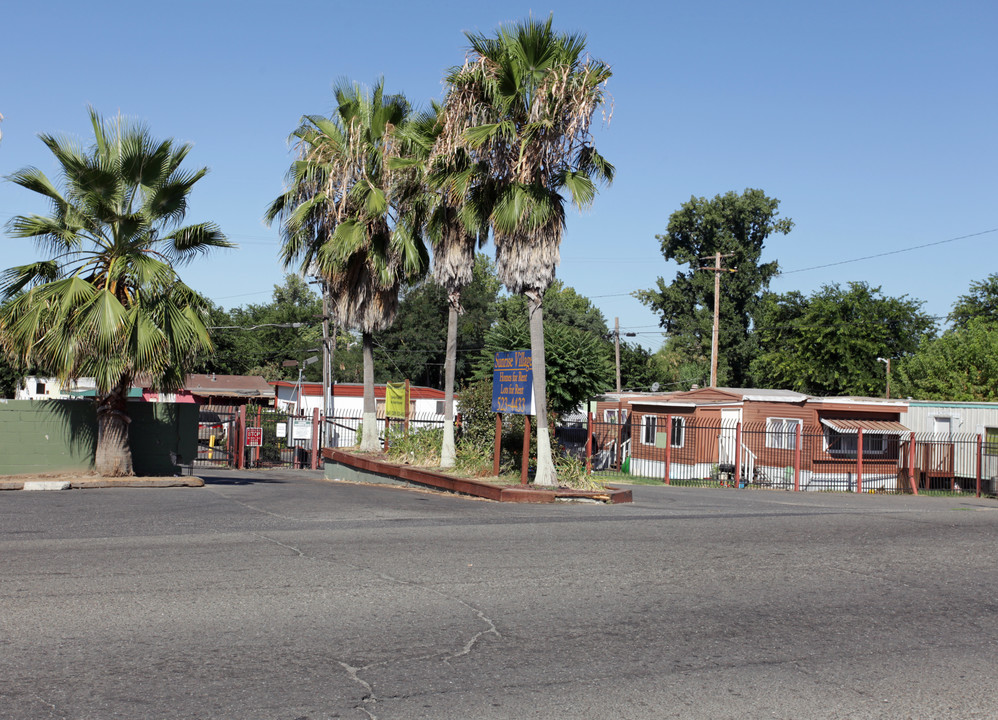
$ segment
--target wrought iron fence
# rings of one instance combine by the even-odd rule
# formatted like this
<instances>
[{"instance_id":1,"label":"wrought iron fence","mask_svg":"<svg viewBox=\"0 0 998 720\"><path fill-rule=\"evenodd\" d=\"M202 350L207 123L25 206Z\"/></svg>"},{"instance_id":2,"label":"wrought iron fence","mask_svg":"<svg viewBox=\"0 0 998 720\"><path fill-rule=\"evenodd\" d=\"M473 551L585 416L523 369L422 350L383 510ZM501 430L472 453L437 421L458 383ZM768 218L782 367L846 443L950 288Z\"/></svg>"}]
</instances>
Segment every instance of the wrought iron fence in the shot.
<instances>
[{"instance_id":1,"label":"wrought iron fence","mask_svg":"<svg viewBox=\"0 0 998 720\"><path fill-rule=\"evenodd\" d=\"M769 488L802 491L892 492L960 492L995 494L998 489L998 446L984 443L983 435L868 431L840 432L826 426L807 426L793 419L777 419L755 424L727 421L704 422L678 415L633 413L620 423L591 418L582 426L586 439L581 453L578 429L564 448L587 459L593 472L615 473L660 480L665 484L713 487Z\"/></svg>"},{"instance_id":2,"label":"wrought iron fence","mask_svg":"<svg viewBox=\"0 0 998 720\"><path fill-rule=\"evenodd\" d=\"M323 445L327 447L352 447L358 444L363 431L362 412L358 411L340 412L324 420ZM387 428L408 427L409 431L415 431L426 429L442 428L445 422L444 416L435 413L424 412L412 414L408 420L397 419L377 418L377 429L379 442L383 444Z\"/></svg>"}]
</instances>

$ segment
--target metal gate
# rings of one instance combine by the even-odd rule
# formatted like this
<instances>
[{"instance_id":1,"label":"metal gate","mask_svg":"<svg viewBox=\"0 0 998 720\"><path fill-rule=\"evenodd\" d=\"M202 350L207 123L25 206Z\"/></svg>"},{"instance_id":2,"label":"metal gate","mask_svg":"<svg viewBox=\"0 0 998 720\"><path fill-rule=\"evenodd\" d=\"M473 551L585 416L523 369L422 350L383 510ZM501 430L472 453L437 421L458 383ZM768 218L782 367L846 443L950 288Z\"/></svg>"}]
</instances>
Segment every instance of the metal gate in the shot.
<instances>
[{"instance_id":1,"label":"metal gate","mask_svg":"<svg viewBox=\"0 0 998 720\"><path fill-rule=\"evenodd\" d=\"M298 415L268 408L256 407L248 407L246 414L246 428L259 428L260 444L256 446L244 445L244 467L259 468L310 468L313 446L317 448L321 447L321 425L314 416Z\"/></svg>"},{"instance_id":2,"label":"metal gate","mask_svg":"<svg viewBox=\"0 0 998 720\"><path fill-rule=\"evenodd\" d=\"M317 416L300 415L258 406L229 406L207 405L201 407L199 414L198 451L193 467L240 468L311 468L313 463L313 447L317 450L322 447L322 424Z\"/></svg>"},{"instance_id":3,"label":"metal gate","mask_svg":"<svg viewBox=\"0 0 998 720\"><path fill-rule=\"evenodd\" d=\"M194 467L235 467L236 455L238 408L230 406L219 406L205 405L200 408L199 412L197 457L194 462Z\"/></svg>"}]
</instances>

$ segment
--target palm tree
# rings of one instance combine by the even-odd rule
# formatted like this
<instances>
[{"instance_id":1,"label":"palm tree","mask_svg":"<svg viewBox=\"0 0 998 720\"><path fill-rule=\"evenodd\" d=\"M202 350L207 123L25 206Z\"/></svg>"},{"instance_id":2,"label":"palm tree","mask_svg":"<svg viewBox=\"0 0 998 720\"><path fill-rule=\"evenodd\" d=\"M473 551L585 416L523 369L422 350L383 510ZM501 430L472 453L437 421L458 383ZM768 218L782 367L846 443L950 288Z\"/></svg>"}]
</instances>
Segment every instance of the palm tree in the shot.
<instances>
[{"instance_id":1,"label":"palm tree","mask_svg":"<svg viewBox=\"0 0 998 720\"><path fill-rule=\"evenodd\" d=\"M483 172L464 147L447 147L443 131L446 123L442 107L434 102L431 109L413 118L398 135L402 155L392 161L392 167L411 170L409 192L413 200L408 206L415 222L421 222L433 249L433 277L448 294L448 320L445 359L445 418L440 463L442 467L453 467L456 459L454 424L454 396L458 317L463 311L460 304L462 291L473 279L475 249L483 243L488 234L487 211L481 184L476 181Z\"/></svg>"},{"instance_id":2,"label":"palm tree","mask_svg":"<svg viewBox=\"0 0 998 720\"><path fill-rule=\"evenodd\" d=\"M103 476L132 475L126 398L131 382L140 375L148 377L154 388L166 391L180 389L197 355L212 350L206 324L209 302L181 282L173 266L189 262L215 247L233 247L212 222L181 226L193 186L208 170L185 171L179 167L192 146L152 139L147 129L118 118L107 123L90 108L95 143L85 150L73 141L40 135L60 165L62 191L37 168L24 168L8 179L50 200L51 214L13 217L7 228L15 238L32 238L49 253L49 259L8 269L0 280L0 290L10 301L0 312L0 339L10 358L68 381L83 377L96 378L98 435L94 469Z\"/></svg>"},{"instance_id":3,"label":"palm tree","mask_svg":"<svg viewBox=\"0 0 998 720\"><path fill-rule=\"evenodd\" d=\"M281 219L282 244L281 257L286 268L297 264L301 272L320 277L331 300L330 311L339 325L360 330L363 340L364 398L362 450L377 450L378 441L373 361L373 334L393 323L401 285L421 277L429 257L420 237L394 197L398 185L387 160L397 152L392 132L406 122L410 106L402 95L384 95L384 83L381 79L370 93L357 86L342 82L334 88L337 107L331 118L307 115L291 136L297 142L299 158L288 171L288 189L270 204L265 217L269 223Z\"/></svg>"},{"instance_id":4,"label":"palm tree","mask_svg":"<svg viewBox=\"0 0 998 720\"><path fill-rule=\"evenodd\" d=\"M495 37L467 34L472 49L464 65L450 72L446 109L449 120L448 137L452 143L465 143L489 168L489 180L495 200L490 217L496 249L497 271L509 291L526 295L528 302L538 444L536 483L556 484L547 420L542 298L554 278L565 221L564 191L579 209L591 205L596 193L596 182L612 182L613 168L594 148L590 129L594 113L608 102L605 85L612 74L608 65L584 55L585 36L554 33L550 17L546 22L528 21L500 27Z\"/></svg>"}]
</instances>

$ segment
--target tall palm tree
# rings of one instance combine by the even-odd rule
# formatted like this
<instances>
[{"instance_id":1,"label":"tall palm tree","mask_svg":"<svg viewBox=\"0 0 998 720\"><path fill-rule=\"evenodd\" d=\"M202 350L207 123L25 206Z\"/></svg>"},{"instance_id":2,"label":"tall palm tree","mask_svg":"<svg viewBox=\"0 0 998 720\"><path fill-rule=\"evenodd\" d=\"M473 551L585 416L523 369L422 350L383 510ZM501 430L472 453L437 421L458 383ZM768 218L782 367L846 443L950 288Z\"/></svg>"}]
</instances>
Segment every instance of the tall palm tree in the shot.
<instances>
[{"instance_id":1,"label":"tall palm tree","mask_svg":"<svg viewBox=\"0 0 998 720\"><path fill-rule=\"evenodd\" d=\"M465 143L489 168L489 180L495 200L490 217L496 249L497 271L509 291L524 294L528 301L538 444L536 483L556 484L547 420L542 298L554 278L565 221L564 191L578 208L590 206L596 194L596 182L612 182L614 168L593 147L591 129L594 113L609 102L604 86L612 74L608 65L585 55L585 36L555 33L551 18L542 23L533 19L501 27L494 37L468 33L471 50L463 66L449 73L446 109L450 124L447 133L452 143Z\"/></svg>"},{"instance_id":2,"label":"tall palm tree","mask_svg":"<svg viewBox=\"0 0 998 720\"><path fill-rule=\"evenodd\" d=\"M363 339L364 399L362 449L376 451L378 443L373 361L373 334L393 323L401 284L415 280L424 272L429 257L420 237L395 199L397 183L388 161L397 151L392 132L406 122L410 107L403 95L385 95L383 79L369 93L357 85L341 82L333 89L338 106L331 117L308 115L292 134L298 146L299 157L288 172L288 189L270 204L266 214L268 223L280 218L283 243L280 256L286 268L296 264L303 273L320 277L331 299L330 310L339 325L360 330Z\"/></svg>"},{"instance_id":3,"label":"tall palm tree","mask_svg":"<svg viewBox=\"0 0 998 720\"><path fill-rule=\"evenodd\" d=\"M442 107L434 102L431 109L413 118L398 135L402 155L392 161L392 167L410 170L409 192L413 201L408 205L415 222L421 222L426 236L433 246L433 277L448 293L448 320L445 359L445 418L440 463L442 467L453 467L456 459L454 424L454 399L458 317L463 311L460 304L462 291L473 279L475 249L483 243L488 234L487 207L478 178L483 172L463 146L448 147L443 133L446 121Z\"/></svg>"},{"instance_id":4,"label":"tall palm tree","mask_svg":"<svg viewBox=\"0 0 998 720\"><path fill-rule=\"evenodd\" d=\"M37 367L67 382L82 377L96 378L98 430L95 470L104 476L132 475L126 398L131 383L140 374L148 376L155 388L167 391L180 389L197 355L212 349L206 325L209 302L181 282L173 266L189 262L215 247L233 247L212 222L181 226L193 186L208 170L184 171L180 166L192 146L153 139L145 127L125 122L121 117L106 122L90 108L95 143L85 150L72 140L40 135L60 166L62 190L33 166L16 172L8 179L50 200L50 215L15 216L7 225L11 236L33 239L49 253L49 259L8 269L0 281L0 290L10 301L0 312L0 338L7 353L22 364Z\"/></svg>"}]
</instances>

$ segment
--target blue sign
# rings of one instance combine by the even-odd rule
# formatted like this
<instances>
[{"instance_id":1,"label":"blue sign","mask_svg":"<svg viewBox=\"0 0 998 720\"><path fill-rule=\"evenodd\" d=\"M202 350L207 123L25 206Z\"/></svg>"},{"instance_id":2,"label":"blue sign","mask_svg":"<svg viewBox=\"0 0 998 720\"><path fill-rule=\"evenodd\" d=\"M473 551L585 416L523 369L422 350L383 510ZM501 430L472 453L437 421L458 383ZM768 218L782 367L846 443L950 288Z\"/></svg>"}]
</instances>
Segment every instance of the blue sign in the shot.
<instances>
[{"instance_id":1,"label":"blue sign","mask_svg":"<svg viewBox=\"0 0 998 720\"><path fill-rule=\"evenodd\" d=\"M492 412L500 413L533 415L532 367L530 350L522 351L499 352L494 355Z\"/></svg>"}]
</instances>

